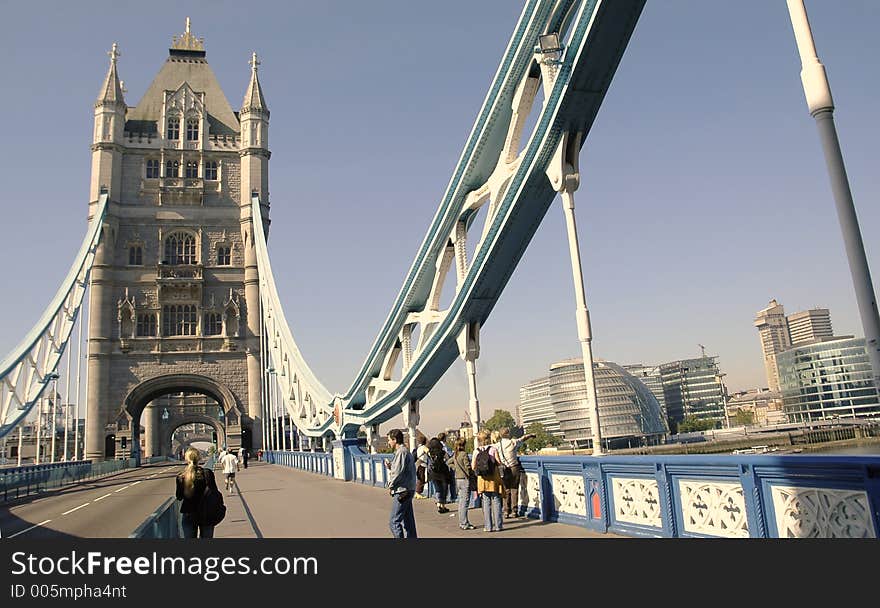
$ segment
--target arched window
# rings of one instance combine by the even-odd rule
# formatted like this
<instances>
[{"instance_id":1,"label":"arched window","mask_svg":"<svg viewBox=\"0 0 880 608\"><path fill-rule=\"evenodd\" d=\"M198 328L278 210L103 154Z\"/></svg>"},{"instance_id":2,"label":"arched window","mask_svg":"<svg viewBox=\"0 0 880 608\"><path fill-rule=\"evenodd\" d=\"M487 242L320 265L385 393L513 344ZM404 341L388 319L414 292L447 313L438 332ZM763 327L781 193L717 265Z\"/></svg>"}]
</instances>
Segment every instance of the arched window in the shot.
<instances>
[{"instance_id":1,"label":"arched window","mask_svg":"<svg viewBox=\"0 0 880 608\"><path fill-rule=\"evenodd\" d=\"M139 266L143 264L142 247L138 245L134 245L129 248L129 265L135 265Z\"/></svg>"},{"instance_id":2,"label":"arched window","mask_svg":"<svg viewBox=\"0 0 880 608\"><path fill-rule=\"evenodd\" d=\"M167 121L167 139L172 140L176 140L180 139L180 118L169 118Z\"/></svg>"},{"instance_id":3,"label":"arched window","mask_svg":"<svg viewBox=\"0 0 880 608\"><path fill-rule=\"evenodd\" d=\"M220 313L209 313L205 315L204 335L208 336L219 335L222 333L222 321Z\"/></svg>"},{"instance_id":4,"label":"arched window","mask_svg":"<svg viewBox=\"0 0 880 608\"><path fill-rule=\"evenodd\" d=\"M188 179L193 179L198 178L198 173L199 163L194 161L187 161L185 168L185 177Z\"/></svg>"},{"instance_id":5,"label":"arched window","mask_svg":"<svg viewBox=\"0 0 880 608\"><path fill-rule=\"evenodd\" d=\"M165 238L164 251L164 263L171 265L189 265L196 264L196 241L194 236L186 233L175 233Z\"/></svg>"},{"instance_id":6,"label":"arched window","mask_svg":"<svg viewBox=\"0 0 880 608\"><path fill-rule=\"evenodd\" d=\"M231 263L231 247L227 245L222 245L217 247L217 265L222 266L229 266Z\"/></svg>"},{"instance_id":7,"label":"arched window","mask_svg":"<svg viewBox=\"0 0 880 608\"><path fill-rule=\"evenodd\" d=\"M156 315L153 313L141 313L137 315L136 334L139 337L151 337L156 336L157 330L157 326Z\"/></svg>"},{"instance_id":8,"label":"arched window","mask_svg":"<svg viewBox=\"0 0 880 608\"><path fill-rule=\"evenodd\" d=\"M166 169L165 176L175 178L179 177L179 161L173 160L166 160Z\"/></svg>"},{"instance_id":9,"label":"arched window","mask_svg":"<svg viewBox=\"0 0 880 608\"><path fill-rule=\"evenodd\" d=\"M160 163L158 159L148 159L146 162L146 179L152 179L159 178L160 168Z\"/></svg>"},{"instance_id":10,"label":"arched window","mask_svg":"<svg viewBox=\"0 0 880 608\"><path fill-rule=\"evenodd\" d=\"M165 305L163 308L163 335L170 336L195 335L197 322L195 305Z\"/></svg>"},{"instance_id":11,"label":"arched window","mask_svg":"<svg viewBox=\"0 0 880 608\"><path fill-rule=\"evenodd\" d=\"M199 121L196 119L188 119L186 122L186 135L187 141L197 141L199 137Z\"/></svg>"},{"instance_id":12,"label":"arched window","mask_svg":"<svg viewBox=\"0 0 880 608\"><path fill-rule=\"evenodd\" d=\"M215 161L205 161L204 176L204 180L215 181L218 179L218 163Z\"/></svg>"}]
</instances>

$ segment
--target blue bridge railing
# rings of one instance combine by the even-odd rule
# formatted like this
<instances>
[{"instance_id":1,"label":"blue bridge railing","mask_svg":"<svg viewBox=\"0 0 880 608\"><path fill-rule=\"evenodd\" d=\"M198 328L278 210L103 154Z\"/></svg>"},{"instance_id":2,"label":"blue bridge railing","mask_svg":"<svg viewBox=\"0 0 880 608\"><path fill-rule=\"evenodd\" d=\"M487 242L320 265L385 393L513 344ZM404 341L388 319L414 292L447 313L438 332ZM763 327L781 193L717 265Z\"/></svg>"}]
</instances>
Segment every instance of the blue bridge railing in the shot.
<instances>
[{"instance_id":1,"label":"blue bridge railing","mask_svg":"<svg viewBox=\"0 0 880 608\"><path fill-rule=\"evenodd\" d=\"M880 534L880 456L798 456L692 455L688 456L524 456L520 458L523 469L519 495L519 512L531 518L586 527L598 532L643 537L801 538L877 538ZM388 480L384 463L391 454L369 454L360 450L345 450L346 463L341 469L348 480L384 489ZM270 452L269 461L331 476L334 470L331 455L302 452Z\"/></svg>"},{"instance_id":2,"label":"blue bridge railing","mask_svg":"<svg viewBox=\"0 0 880 608\"><path fill-rule=\"evenodd\" d=\"M29 495L54 489L85 480L104 476L121 470L136 467L137 459L123 459L98 462L86 461L73 461L69 462L26 466L0 469L0 500L6 501Z\"/></svg>"},{"instance_id":3,"label":"blue bridge railing","mask_svg":"<svg viewBox=\"0 0 880 608\"><path fill-rule=\"evenodd\" d=\"M161 505L140 525L127 538L150 539L162 539L183 538L180 520L180 502L173 495Z\"/></svg>"},{"instance_id":4,"label":"blue bridge railing","mask_svg":"<svg viewBox=\"0 0 880 608\"><path fill-rule=\"evenodd\" d=\"M263 457L266 462L283 466L286 466L310 472L328 476L334 476L333 457L332 453L310 452L280 451L263 451Z\"/></svg>"}]
</instances>

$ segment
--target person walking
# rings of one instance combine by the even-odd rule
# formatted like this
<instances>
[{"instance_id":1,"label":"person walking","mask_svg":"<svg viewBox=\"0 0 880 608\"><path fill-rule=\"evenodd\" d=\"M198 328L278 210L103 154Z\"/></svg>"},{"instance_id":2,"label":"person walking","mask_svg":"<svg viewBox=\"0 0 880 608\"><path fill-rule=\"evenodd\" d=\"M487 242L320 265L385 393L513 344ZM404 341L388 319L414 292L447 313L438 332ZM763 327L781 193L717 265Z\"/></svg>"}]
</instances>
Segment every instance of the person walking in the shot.
<instances>
[{"instance_id":1,"label":"person walking","mask_svg":"<svg viewBox=\"0 0 880 608\"><path fill-rule=\"evenodd\" d=\"M389 525L393 536L397 538L416 539L417 535L413 506L413 498L416 486L416 473L415 464L412 453L404 446L403 435L401 429L392 429L387 435L393 454L392 460L385 460L385 466L389 469L387 486L392 499Z\"/></svg>"},{"instance_id":2,"label":"person walking","mask_svg":"<svg viewBox=\"0 0 880 608\"><path fill-rule=\"evenodd\" d=\"M199 508L207 486L218 492L214 472L199 466L199 453L197 449L191 447L185 451L184 457L187 464L184 470L176 476L176 498L181 501L181 525L185 538L213 538L214 526L200 521L199 514Z\"/></svg>"},{"instance_id":3,"label":"person walking","mask_svg":"<svg viewBox=\"0 0 880 608\"><path fill-rule=\"evenodd\" d=\"M500 460L498 452L494 446L490 444L490 435L488 431L482 430L477 435L478 447L474 452L471 465L477 476L477 491L481 496L484 515L484 531L490 532L503 530L501 494L503 488L500 471Z\"/></svg>"},{"instance_id":4,"label":"person walking","mask_svg":"<svg viewBox=\"0 0 880 608\"><path fill-rule=\"evenodd\" d=\"M476 478L466 451L466 442L463 438L455 441L453 455L449 458L448 463L454 474L457 488L459 527L464 530L471 530L476 528L469 522L468 511L470 504L471 491L476 488Z\"/></svg>"},{"instance_id":5,"label":"person walking","mask_svg":"<svg viewBox=\"0 0 880 608\"><path fill-rule=\"evenodd\" d=\"M428 478L434 485L434 495L438 512L441 514L450 512L446 506L449 478L449 469L446 463L447 456L444 443L438 436L428 441L427 446L430 463L428 470ZM445 434L440 434L445 438Z\"/></svg>"},{"instance_id":6,"label":"person walking","mask_svg":"<svg viewBox=\"0 0 880 608\"><path fill-rule=\"evenodd\" d=\"M223 453L225 454L220 458L219 463L223 470L225 477L225 485L226 489L230 494L233 493L235 481L235 473L239 468L238 459L232 451Z\"/></svg>"},{"instance_id":7,"label":"person walking","mask_svg":"<svg viewBox=\"0 0 880 608\"><path fill-rule=\"evenodd\" d=\"M503 427L500 432L500 437L498 445L501 463L503 467L502 475L503 493L503 498L505 510L505 517L509 519L519 517L519 509L518 496L522 473L522 469L517 453L520 446L526 441L537 436L533 434L527 434L517 439L510 439L510 431L508 427Z\"/></svg>"},{"instance_id":8,"label":"person walking","mask_svg":"<svg viewBox=\"0 0 880 608\"><path fill-rule=\"evenodd\" d=\"M243 468L246 469L248 468L249 452L249 450L242 448L242 452Z\"/></svg>"},{"instance_id":9,"label":"person walking","mask_svg":"<svg viewBox=\"0 0 880 608\"><path fill-rule=\"evenodd\" d=\"M417 479L415 491L415 497L418 499L428 499L424 492L427 479L427 470L430 460L428 450L426 444L428 439L423 435L419 435L417 442L418 444L413 455L415 460Z\"/></svg>"}]
</instances>

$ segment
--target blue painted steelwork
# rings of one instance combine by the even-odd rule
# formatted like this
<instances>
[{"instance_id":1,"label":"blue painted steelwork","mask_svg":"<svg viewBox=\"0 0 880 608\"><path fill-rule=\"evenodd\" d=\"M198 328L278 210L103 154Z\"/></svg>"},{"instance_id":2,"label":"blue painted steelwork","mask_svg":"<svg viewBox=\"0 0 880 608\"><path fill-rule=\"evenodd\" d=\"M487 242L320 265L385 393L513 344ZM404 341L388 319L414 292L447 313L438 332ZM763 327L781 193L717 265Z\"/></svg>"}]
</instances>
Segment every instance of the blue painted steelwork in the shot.
<instances>
[{"instance_id":1,"label":"blue painted steelwork","mask_svg":"<svg viewBox=\"0 0 880 608\"><path fill-rule=\"evenodd\" d=\"M108 201L108 194L101 194L81 247L68 273L61 286L39 320L19 345L0 364L0 438L6 437L28 414L47 388L67 346L80 310L89 276L101 234Z\"/></svg>"},{"instance_id":2,"label":"blue painted steelwork","mask_svg":"<svg viewBox=\"0 0 880 608\"><path fill-rule=\"evenodd\" d=\"M327 476L333 476L333 455L329 453L311 452L269 451L263 451L263 457L266 462Z\"/></svg>"},{"instance_id":3,"label":"blue painted steelwork","mask_svg":"<svg viewBox=\"0 0 880 608\"><path fill-rule=\"evenodd\" d=\"M556 194L545 173L564 133L579 134L581 146L594 120L643 7L645 0L528 0L439 207L390 312L365 361L348 390L329 401L311 404L317 413L307 410L290 385L291 372L304 379L315 397L325 392L299 355L293 340L278 358L293 367L281 387L293 422L305 436L318 437L332 432L343 437L359 426L381 423L395 417L408 401L422 399L459 355L457 340L465 326L484 323ZM554 81L548 84L547 95L535 128L516 164L486 231L449 308L441 312L429 337L395 386L372 401L367 394L371 384L379 378L412 313L424 312L433 288L437 262L447 249L452 231L459 221L469 225L474 216L464 209L468 195L485 184L499 162L513 118L512 103L524 79L541 73L535 54L539 36L554 32L569 38ZM267 255L260 255L261 288L266 289L265 279L274 287ZM252 215L256 233L261 225L260 200L252 199ZM258 250L266 246L257 233ZM278 339L277 330L269 339Z\"/></svg>"}]
</instances>

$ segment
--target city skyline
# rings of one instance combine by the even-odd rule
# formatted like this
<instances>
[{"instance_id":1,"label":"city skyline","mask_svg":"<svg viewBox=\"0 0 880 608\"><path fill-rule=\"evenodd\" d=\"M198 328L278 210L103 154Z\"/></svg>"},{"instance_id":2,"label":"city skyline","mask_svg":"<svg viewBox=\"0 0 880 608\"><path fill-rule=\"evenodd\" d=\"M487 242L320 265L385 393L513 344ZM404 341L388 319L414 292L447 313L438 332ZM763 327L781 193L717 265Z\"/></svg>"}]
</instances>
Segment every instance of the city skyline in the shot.
<instances>
[{"instance_id":1,"label":"city skyline","mask_svg":"<svg viewBox=\"0 0 880 608\"><path fill-rule=\"evenodd\" d=\"M56 290L85 231L92 106L106 71L110 45L120 43L119 69L130 108L137 104L188 15L233 109L238 110L247 83L251 50L258 52L270 121L272 227L269 240L279 291L294 335L307 361L328 389L343 393L370 347L422 239L521 9L508 2L450 3L403 12L401 2L368 7L338 3L325 6L268 5L266 25L244 34L235 16L196 2L138 15L138 29L126 13L80 15L76 6L38 2L6 6L0 48L19 59L0 65L0 76L26 104L11 105L0 173L5 182L4 213L9 230L0 248L16 291L0 303L0 357L17 345ZM575 197L596 357L624 364L654 364L699 356L699 343L719 358L730 392L767 385L753 314L774 297L794 311L823 306L834 313L836 334L863 336L817 133L804 101L794 40L784 3L699 6L677 2L647 5L581 155L582 186ZM561 210L555 201L482 332L477 381L483 419L499 408L515 412L521 386L545 373L551 362L578 355L572 287ZM874 145L880 130L873 105L880 83L863 77L862 63L880 52L873 30L880 14L875 2L848 2L839 7L807 2L818 52L827 69L837 108L835 115L871 267L880 272L871 237L880 225ZM461 421L467 406L466 374L458 360L423 403L420 428L433 432ZM738 27L748 17L749 42ZM331 30L307 25L333 22Z\"/></svg>"}]
</instances>

